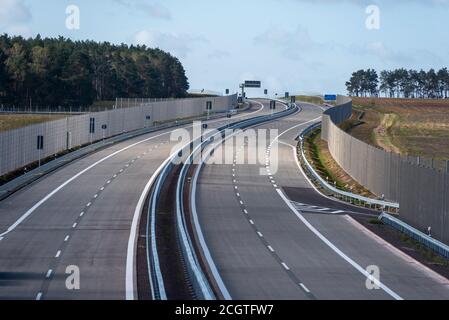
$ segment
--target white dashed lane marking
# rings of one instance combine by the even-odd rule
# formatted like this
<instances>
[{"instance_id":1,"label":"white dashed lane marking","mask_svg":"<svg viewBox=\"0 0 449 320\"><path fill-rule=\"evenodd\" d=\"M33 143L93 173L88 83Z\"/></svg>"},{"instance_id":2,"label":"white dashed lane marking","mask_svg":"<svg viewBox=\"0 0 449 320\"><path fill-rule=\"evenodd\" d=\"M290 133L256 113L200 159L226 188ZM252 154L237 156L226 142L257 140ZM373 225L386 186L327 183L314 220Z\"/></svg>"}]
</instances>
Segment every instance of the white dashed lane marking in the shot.
<instances>
[{"instance_id":1,"label":"white dashed lane marking","mask_svg":"<svg viewBox=\"0 0 449 320\"><path fill-rule=\"evenodd\" d=\"M241 206L243 211L252 227L255 231L259 238L270 252L283 269L287 272L289 276L302 291L305 292L310 299L316 299L314 295L307 289L297 277L290 269L286 263L282 261L273 248L264 237L263 233L259 231L254 221L250 216L248 211L245 207L244 203L241 199L241 194L238 192L239 188L237 185L236 174L236 159L234 159L232 170L232 174L235 193L238 200ZM267 171L269 179L275 189L279 189L270 170L269 151L268 149L267 154L266 171ZM239 153L237 151L235 158Z\"/></svg>"},{"instance_id":2,"label":"white dashed lane marking","mask_svg":"<svg viewBox=\"0 0 449 320\"><path fill-rule=\"evenodd\" d=\"M100 195L104 191L106 187L112 183L112 182L119 174L124 172L126 168L128 168L136 161L148 153L146 152L126 164L124 168L121 168L119 172L113 175L112 179L108 180L99 190L93 197L91 202L87 203L86 208L90 208L94 202ZM44 284L42 288L45 290L40 291L36 296L36 300L41 300L45 291L49 288ZM51 281L51 277L53 273L53 269L51 268L46 272L45 278L47 281ZM62 254L62 250L58 250L54 258L59 259ZM79 213L79 220L83 217L87 211L87 209ZM70 235L66 235L64 239L64 243L68 242L70 238ZM78 221L72 224L72 229L75 229L78 225ZM1 240L4 238L0 238L0 242Z\"/></svg>"}]
</instances>

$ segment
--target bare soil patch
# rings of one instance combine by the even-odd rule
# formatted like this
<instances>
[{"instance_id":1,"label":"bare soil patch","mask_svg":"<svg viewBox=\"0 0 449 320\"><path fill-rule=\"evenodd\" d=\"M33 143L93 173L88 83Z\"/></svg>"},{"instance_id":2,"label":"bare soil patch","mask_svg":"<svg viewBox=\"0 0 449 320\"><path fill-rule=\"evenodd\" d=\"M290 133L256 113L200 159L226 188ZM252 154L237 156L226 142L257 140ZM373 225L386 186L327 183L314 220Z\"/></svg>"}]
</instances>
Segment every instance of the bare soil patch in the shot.
<instances>
[{"instance_id":1,"label":"bare soil patch","mask_svg":"<svg viewBox=\"0 0 449 320\"><path fill-rule=\"evenodd\" d=\"M351 135L363 141L387 150L405 155L422 156L438 159L449 159L449 100L394 99L373 98L353 98L355 115L361 112L364 114L360 124L354 127L343 124Z\"/></svg>"}]
</instances>

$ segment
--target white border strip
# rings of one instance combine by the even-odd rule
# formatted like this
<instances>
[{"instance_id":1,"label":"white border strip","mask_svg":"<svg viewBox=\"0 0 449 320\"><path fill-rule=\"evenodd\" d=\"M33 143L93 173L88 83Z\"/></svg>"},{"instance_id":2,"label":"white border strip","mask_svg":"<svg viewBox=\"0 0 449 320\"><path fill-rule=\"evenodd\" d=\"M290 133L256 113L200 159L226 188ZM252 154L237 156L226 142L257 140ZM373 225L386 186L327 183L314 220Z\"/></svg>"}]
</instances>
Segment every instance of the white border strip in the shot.
<instances>
[{"instance_id":1,"label":"white border strip","mask_svg":"<svg viewBox=\"0 0 449 320\"><path fill-rule=\"evenodd\" d=\"M358 264L339 249L313 226L308 222L305 218L293 205L280 189L276 189L279 195L291 210L304 224L307 228L311 231L330 248L337 254L358 271L364 276L368 279L374 283L383 290L389 295L396 300L402 300L404 299L384 284L374 277Z\"/></svg>"}]
</instances>

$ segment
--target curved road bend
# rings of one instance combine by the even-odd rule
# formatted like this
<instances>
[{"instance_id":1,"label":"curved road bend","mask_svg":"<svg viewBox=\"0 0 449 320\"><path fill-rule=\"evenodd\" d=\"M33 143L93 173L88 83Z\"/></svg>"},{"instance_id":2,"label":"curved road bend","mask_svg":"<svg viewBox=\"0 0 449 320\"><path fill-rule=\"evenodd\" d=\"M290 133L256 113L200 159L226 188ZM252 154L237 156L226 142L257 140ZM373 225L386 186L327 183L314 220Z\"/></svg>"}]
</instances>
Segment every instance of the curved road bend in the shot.
<instances>
[{"instance_id":1,"label":"curved road bend","mask_svg":"<svg viewBox=\"0 0 449 320\"><path fill-rule=\"evenodd\" d=\"M322 111L314 105L302 104L303 112L257 127L263 129L278 129L282 134L279 138L279 170L270 176L260 176L259 171L266 165L247 165L206 165L200 176L197 194L197 210L206 242L223 280L233 299L449 299L449 282L393 248L369 232L346 215L345 211L358 211L354 207L333 201L318 194L308 182L299 169L294 155L295 139L301 130L321 116ZM380 281L374 283L379 289L369 290L366 285L368 275L366 268L373 265L378 266L380 273ZM296 203L291 203L285 196L286 190ZM242 155L245 149L237 148L235 154Z\"/></svg>"},{"instance_id":2,"label":"curved road bend","mask_svg":"<svg viewBox=\"0 0 449 320\"><path fill-rule=\"evenodd\" d=\"M0 248L0 299L125 299L125 285L128 242L135 209L146 184L157 169L170 154L171 150L177 143L170 141L170 132L175 129L169 129L142 136L120 143L74 162L41 179L0 202ZM80 290L69 291L66 287L66 268L73 265L80 269ZM255 105L252 109L232 119L219 119L210 122L210 128L218 127L239 117L252 117L268 112L259 105ZM49 197L49 195L64 183L68 184Z\"/></svg>"}]
</instances>

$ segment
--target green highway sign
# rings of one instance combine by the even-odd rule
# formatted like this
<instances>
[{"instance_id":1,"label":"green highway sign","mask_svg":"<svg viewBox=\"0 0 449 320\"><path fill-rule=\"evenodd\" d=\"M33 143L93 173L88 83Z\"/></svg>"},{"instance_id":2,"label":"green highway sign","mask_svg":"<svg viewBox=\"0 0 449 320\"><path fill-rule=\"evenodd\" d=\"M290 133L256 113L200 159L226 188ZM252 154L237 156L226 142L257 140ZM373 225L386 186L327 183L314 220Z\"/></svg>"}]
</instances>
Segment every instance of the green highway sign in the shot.
<instances>
[{"instance_id":1,"label":"green highway sign","mask_svg":"<svg viewBox=\"0 0 449 320\"><path fill-rule=\"evenodd\" d=\"M247 80L246 82L245 80L244 87L249 88L261 88L261 81L255 81Z\"/></svg>"}]
</instances>

